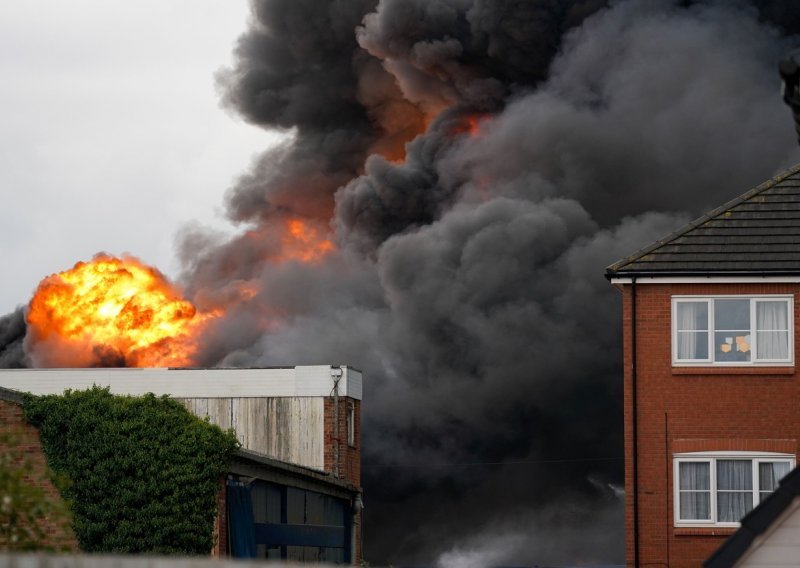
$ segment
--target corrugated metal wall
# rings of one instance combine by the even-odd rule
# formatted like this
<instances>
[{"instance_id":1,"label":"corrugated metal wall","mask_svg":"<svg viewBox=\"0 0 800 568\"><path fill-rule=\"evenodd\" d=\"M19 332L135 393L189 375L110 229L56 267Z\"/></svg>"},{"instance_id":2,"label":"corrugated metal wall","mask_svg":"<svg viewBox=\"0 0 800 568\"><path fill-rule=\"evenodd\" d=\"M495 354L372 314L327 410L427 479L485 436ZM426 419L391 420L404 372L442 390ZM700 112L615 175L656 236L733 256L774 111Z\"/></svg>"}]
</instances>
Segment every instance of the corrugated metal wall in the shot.
<instances>
[{"instance_id":1,"label":"corrugated metal wall","mask_svg":"<svg viewBox=\"0 0 800 568\"><path fill-rule=\"evenodd\" d=\"M192 398L176 399L195 415L209 420L224 429L233 428L243 448L264 454L279 460L320 470L324 470L324 399L319 397L283 397L279 398Z\"/></svg>"}]
</instances>

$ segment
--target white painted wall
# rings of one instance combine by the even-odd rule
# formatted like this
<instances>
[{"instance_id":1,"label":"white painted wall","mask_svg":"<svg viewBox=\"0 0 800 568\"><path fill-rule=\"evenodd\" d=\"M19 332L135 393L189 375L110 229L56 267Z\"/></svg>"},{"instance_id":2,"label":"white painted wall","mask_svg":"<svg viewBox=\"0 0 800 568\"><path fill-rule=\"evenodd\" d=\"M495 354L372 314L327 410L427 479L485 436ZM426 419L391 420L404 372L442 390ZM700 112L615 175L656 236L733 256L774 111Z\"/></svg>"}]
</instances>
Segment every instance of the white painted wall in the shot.
<instances>
[{"instance_id":1,"label":"white painted wall","mask_svg":"<svg viewBox=\"0 0 800 568\"><path fill-rule=\"evenodd\" d=\"M756 538L748 550L735 566L745 568L760 568L795 567L800 566L800 497L795 497L792 503L773 523L766 533Z\"/></svg>"}]
</instances>

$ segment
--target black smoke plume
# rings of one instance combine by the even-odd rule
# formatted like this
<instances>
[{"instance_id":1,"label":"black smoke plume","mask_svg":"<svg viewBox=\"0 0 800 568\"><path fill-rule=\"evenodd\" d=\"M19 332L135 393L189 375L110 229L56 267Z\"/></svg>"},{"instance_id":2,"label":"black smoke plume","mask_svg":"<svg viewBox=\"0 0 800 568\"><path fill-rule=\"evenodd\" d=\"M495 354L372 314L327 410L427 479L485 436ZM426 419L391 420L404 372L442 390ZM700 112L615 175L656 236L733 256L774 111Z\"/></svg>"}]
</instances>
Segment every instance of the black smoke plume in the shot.
<instances>
[{"instance_id":1,"label":"black smoke plume","mask_svg":"<svg viewBox=\"0 0 800 568\"><path fill-rule=\"evenodd\" d=\"M183 231L179 245L186 287L197 306L225 304L244 284L256 294L233 305L205 337L202 364L232 367L343 362L365 370L363 442L366 559L375 564L437 562L443 566L623 561L620 303L617 292L602 278L605 266L766 179L797 159L790 115L780 100L776 63L800 26L800 8L784 2L413 0L254 0L252 23L237 45L235 66L218 74L225 103L257 126L288 131L287 143L259 157L226 195L229 218L245 230L230 240L194 228ZM295 217L332 230L339 249L317 263L278 262L274 253L281 221Z\"/></svg>"},{"instance_id":2,"label":"black smoke plume","mask_svg":"<svg viewBox=\"0 0 800 568\"><path fill-rule=\"evenodd\" d=\"M26 333L26 325L23 308L19 307L13 312L4 316L0 317L0 369L5 368L24 368L29 366L29 360L24 351L23 346L24 340Z\"/></svg>"}]
</instances>

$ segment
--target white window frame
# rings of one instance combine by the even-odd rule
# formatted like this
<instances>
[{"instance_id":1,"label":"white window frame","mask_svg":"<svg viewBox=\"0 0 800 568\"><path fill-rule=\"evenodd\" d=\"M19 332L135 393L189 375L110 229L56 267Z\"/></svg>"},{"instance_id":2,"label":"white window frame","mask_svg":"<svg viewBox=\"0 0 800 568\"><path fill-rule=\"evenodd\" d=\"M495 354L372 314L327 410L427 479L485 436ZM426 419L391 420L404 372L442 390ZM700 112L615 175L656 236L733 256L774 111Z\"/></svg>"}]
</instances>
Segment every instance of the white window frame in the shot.
<instances>
[{"instance_id":1,"label":"white window frame","mask_svg":"<svg viewBox=\"0 0 800 568\"><path fill-rule=\"evenodd\" d=\"M674 454L673 459L673 523L675 527L740 527L740 522L717 522L717 487L716 464L717 460L749 460L753 469L752 484L753 507L757 507L760 502L760 495L759 464L763 462L789 462L789 472L796 467L795 455L791 454L763 452L750 452L724 451L722 452L698 452ZM685 520L680 519L680 494L679 463L694 462L709 463L710 487L710 520L689 519Z\"/></svg>"},{"instance_id":2,"label":"white window frame","mask_svg":"<svg viewBox=\"0 0 800 568\"><path fill-rule=\"evenodd\" d=\"M672 296L671 307L671 349L673 366L730 366L734 367L743 366L790 366L794 364L794 318L793 295L678 295ZM745 299L750 300L751 361L714 361L715 348L714 343L715 328L714 315L714 300ZM757 349L756 316L756 304L762 301L785 301L787 305L788 323L788 357L784 359L756 359ZM708 309L708 359L678 359L678 344L677 307L680 302L706 302Z\"/></svg>"}]
</instances>

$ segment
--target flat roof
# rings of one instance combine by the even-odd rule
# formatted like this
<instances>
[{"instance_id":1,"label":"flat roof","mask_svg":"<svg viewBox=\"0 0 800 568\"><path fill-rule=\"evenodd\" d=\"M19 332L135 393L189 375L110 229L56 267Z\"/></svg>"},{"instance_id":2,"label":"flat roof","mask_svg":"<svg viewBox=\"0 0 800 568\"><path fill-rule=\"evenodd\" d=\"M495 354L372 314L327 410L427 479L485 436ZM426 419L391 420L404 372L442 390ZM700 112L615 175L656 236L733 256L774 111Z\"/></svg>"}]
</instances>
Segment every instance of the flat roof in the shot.
<instances>
[{"instance_id":1,"label":"flat roof","mask_svg":"<svg viewBox=\"0 0 800 568\"><path fill-rule=\"evenodd\" d=\"M338 395L362 400L362 372L347 366L329 365L305 366L260 368L119 368L39 369L0 369L0 387L37 395L62 394L66 389L83 390L96 386L108 387L113 394L128 395L142 395L150 393L178 398L261 398L284 397L331 397L338 383Z\"/></svg>"}]
</instances>

